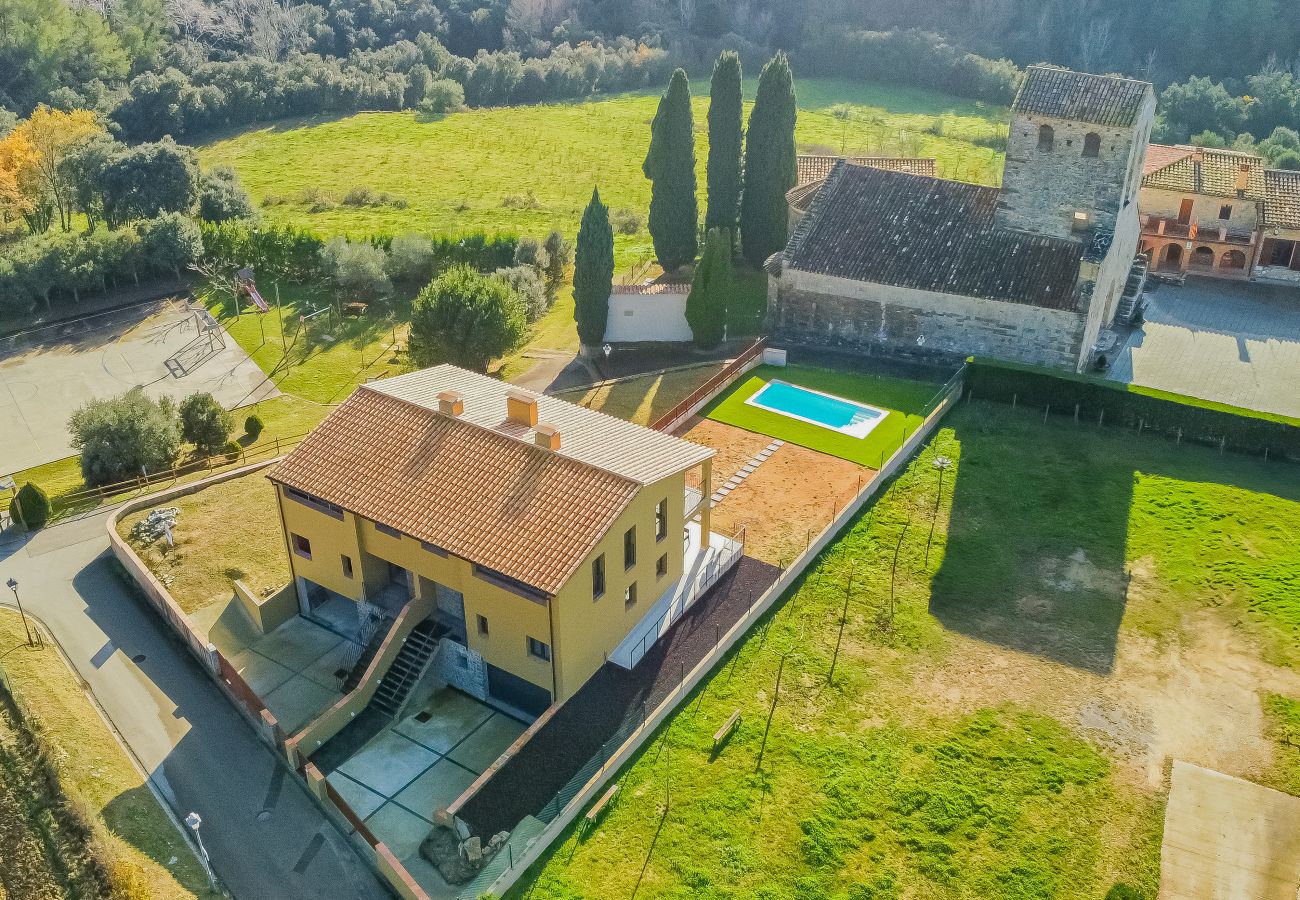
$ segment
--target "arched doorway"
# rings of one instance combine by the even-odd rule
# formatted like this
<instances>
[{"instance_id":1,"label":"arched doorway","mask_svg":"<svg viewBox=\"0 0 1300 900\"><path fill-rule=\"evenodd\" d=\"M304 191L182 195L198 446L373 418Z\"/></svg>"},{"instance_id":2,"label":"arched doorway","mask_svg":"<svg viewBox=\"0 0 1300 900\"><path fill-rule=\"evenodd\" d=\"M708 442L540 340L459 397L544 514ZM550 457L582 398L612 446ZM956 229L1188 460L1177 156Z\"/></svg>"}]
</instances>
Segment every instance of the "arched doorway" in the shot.
<instances>
[{"instance_id":1,"label":"arched doorway","mask_svg":"<svg viewBox=\"0 0 1300 900\"><path fill-rule=\"evenodd\" d=\"M1191 267L1208 269L1214 267L1214 263L1215 257L1214 252L1211 248L1204 246L1196 248L1193 252L1190 261Z\"/></svg>"},{"instance_id":2,"label":"arched doorway","mask_svg":"<svg viewBox=\"0 0 1300 900\"><path fill-rule=\"evenodd\" d=\"M1225 269L1229 269L1244 270L1246 263L1246 256L1242 251L1233 249L1225 251L1220 258L1220 268Z\"/></svg>"},{"instance_id":3,"label":"arched doorway","mask_svg":"<svg viewBox=\"0 0 1300 900\"><path fill-rule=\"evenodd\" d=\"M1164 247L1160 254L1159 265L1160 269L1177 271L1181 269L1183 253L1183 249L1181 245L1177 243L1170 243Z\"/></svg>"}]
</instances>

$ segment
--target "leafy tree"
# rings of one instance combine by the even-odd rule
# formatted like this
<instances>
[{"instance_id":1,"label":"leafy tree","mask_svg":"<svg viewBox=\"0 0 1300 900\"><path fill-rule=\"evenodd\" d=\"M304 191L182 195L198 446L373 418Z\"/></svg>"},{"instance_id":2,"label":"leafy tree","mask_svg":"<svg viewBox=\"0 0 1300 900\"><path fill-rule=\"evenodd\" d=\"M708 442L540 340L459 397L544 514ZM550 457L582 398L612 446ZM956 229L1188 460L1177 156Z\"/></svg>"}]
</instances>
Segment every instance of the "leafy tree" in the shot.
<instances>
[{"instance_id":1,"label":"leafy tree","mask_svg":"<svg viewBox=\"0 0 1300 900\"><path fill-rule=\"evenodd\" d=\"M94 230L99 220L105 220L111 228L115 223L108 219L105 211L103 192L105 171L125 153L127 148L104 133L91 138L71 150L61 163L62 173L70 185L72 203L86 215L89 230Z\"/></svg>"},{"instance_id":2,"label":"leafy tree","mask_svg":"<svg viewBox=\"0 0 1300 900\"><path fill-rule=\"evenodd\" d=\"M0 104L6 99L20 114L30 111L60 87L69 88L77 95L95 82L111 83L125 77L129 69L129 59L119 40L110 30L104 19L92 6L71 4L54 0L4 0L0 5Z\"/></svg>"},{"instance_id":3,"label":"leafy tree","mask_svg":"<svg viewBox=\"0 0 1300 900\"><path fill-rule=\"evenodd\" d=\"M491 360L513 350L523 339L527 330L523 302L502 279L484 275L467 265L456 265L437 277L419 293L413 304L409 351L419 365L448 361L476 371L485 372Z\"/></svg>"},{"instance_id":4,"label":"leafy tree","mask_svg":"<svg viewBox=\"0 0 1300 900\"><path fill-rule=\"evenodd\" d=\"M184 440L194 445L201 455L213 455L227 442L232 426L231 416L208 392L194 394L184 399L179 406L181 433Z\"/></svg>"},{"instance_id":5,"label":"leafy tree","mask_svg":"<svg viewBox=\"0 0 1300 900\"><path fill-rule=\"evenodd\" d=\"M1199 147L1215 149L1227 148L1227 142L1223 136L1212 131L1207 130L1192 136L1189 141L1192 145Z\"/></svg>"},{"instance_id":6,"label":"leafy tree","mask_svg":"<svg viewBox=\"0 0 1300 900\"><path fill-rule=\"evenodd\" d=\"M685 312L696 344L705 349L714 349L725 337L727 314L733 280L732 265L732 235L727 229L711 229L707 234L704 253L696 270Z\"/></svg>"},{"instance_id":7,"label":"leafy tree","mask_svg":"<svg viewBox=\"0 0 1300 900\"><path fill-rule=\"evenodd\" d=\"M174 403L168 398L155 400L147 396L140 387L118 397L91 401L77 410L70 419L69 426L73 446L81 453L81 471L86 484L96 486L121 482L147 472L158 472L168 467L176 460L181 444L180 427Z\"/></svg>"},{"instance_id":8,"label":"leafy tree","mask_svg":"<svg viewBox=\"0 0 1300 900\"><path fill-rule=\"evenodd\" d=\"M182 267L187 267L203 255L203 242L198 227L193 221L178 213L167 213L139 225L141 253L152 267L161 271L170 271L179 279Z\"/></svg>"},{"instance_id":9,"label":"leafy tree","mask_svg":"<svg viewBox=\"0 0 1300 900\"><path fill-rule=\"evenodd\" d=\"M540 272L544 271L549 265L549 256L541 241L530 237L521 237L517 245L514 258L515 265L529 266Z\"/></svg>"},{"instance_id":10,"label":"leafy tree","mask_svg":"<svg viewBox=\"0 0 1300 900\"><path fill-rule=\"evenodd\" d=\"M51 510L51 505L47 494L37 485L29 481L18 491L9 506L10 515L13 520L20 522L29 530L36 530L43 527L48 520Z\"/></svg>"},{"instance_id":11,"label":"leafy tree","mask_svg":"<svg viewBox=\"0 0 1300 900\"><path fill-rule=\"evenodd\" d=\"M1205 131L1211 131L1231 139L1244 127L1246 116L1245 106L1239 98L1231 96L1222 83L1216 83L1207 77L1192 77L1188 81L1171 85L1161 94L1160 102L1164 136L1177 139Z\"/></svg>"},{"instance_id":12,"label":"leafy tree","mask_svg":"<svg viewBox=\"0 0 1300 900\"><path fill-rule=\"evenodd\" d=\"M550 306L549 300L543 280L537 269L529 265L518 265L497 270L492 275L507 285L519 298L523 305L527 322L531 324L540 319L548 310Z\"/></svg>"},{"instance_id":13,"label":"leafy tree","mask_svg":"<svg viewBox=\"0 0 1300 900\"><path fill-rule=\"evenodd\" d=\"M417 107L423 112L433 115L439 115L458 111L464 108L465 102L465 90L458 82L448 79L435 79L425 88L423 96Z\"/></svg>"},{"instance_id":14,"label":"leafy tree","mask_svg":"<svg viewBox=\"0 0 1300 900\"><path fill-rule=\"evenodd\" d=\"M397 236L391 242L387 256L385 270L391 280L415 284L426 283L432 278L436 260L433 241L425 235L411 233Z\"/></svg>"},{"instance_id":15,"label":"leafy tree","mask_svg":"<svg viewBox=\"0 0 1300 900\"><path fill-rule=\"evenodd\" d=\"M552 230L543 242L543 249L548 259L544 268L544 275L549 301L553 303L560 287L567 275L568 267L573 263L574 255L573 244L565 238L559 230Z\"/></svg>"},{"instance_id":16,"label":"leafy tree","mask_svg":"<svg viewBox=\"0 0 1300 900\"><path fill-rule=\"evenodd\" d=\"M367 242L352 243L341 237L332 239L326 243L322 251L322 258L335 283L345 292L354 296L375 297L391 292L392 285L385 271L386 255L382 249Z\"/></svg>"},{"instance_id":17,"label":"leafy tree","mask_svg":"<svg viewBox=\"0 0 1300 900\"><path fill-rule=\"evenodd\" d=\"M1293 150L1285 150L1272 161L1275 168L1296 171L1300 171L1300 152Z\"/></svg>"},{"instance_id":18,"label":"leafy tree","mask_svg":"<svg viewBox=\"0 0 1300 900\"><path fill-rule=\"evenodd\" d=\"M613 232L610 224L608 207L600 200L598 189L594 189L592 197L584 213L578 233L573 282L577 329L581 344L588 348L602 345L607 324L609 300L612 294L614 266Z\"/></svg>"},{"instance_id":19,"label":"leafy tree","mask_svg":"<svg viewBox=\"0 0 1300 900\"><path fill-rule=\"evenodd\" d=\"M35 207L47 202L57 211L62 230L70 231L73 212L73 191L63 164L67 156L79 145L104 132L92 113L86 110L64 112L41 105L36 108L28 119L20 122L6 139L24 143L29 149L28 163L18 177L19 186Z\"/></svg>"},{"instance_id":20,"label":"leafy tree","mask_svg":"<svg viewBox=\"0 0 1300 900\"><path fill-rule=\"evenodd\" d=\"M1249 100L1247 107L1247 117L1249 130L1258 135L1268 134L1276 128L1296 123L1298 112L1297 105L1300 101L1300 84L1292 73L1285 70L1271 69L1251 76L1247 79Z\"/></svg>"},{"instance_id":21,"label":"leafy tree","mask_svg":"<svg viewBox=\"0 0 1300 900\"><path fill-rule=\"evenodd\" d=\"M235 219L256 220L257 213L248 194L234 169L228 166L217 166L202 174L199 189L199 216L203 221L219 223Z\"/></svg>"},{"instance_id":22,"label":"leafy tree","mask_svg":"<svg viewBox=\"0 0 1300 900\"><path fill-rule=\"evenodd\" d=\"M111 228L142 219L151 219L167 213L190 214L198 197L199 177L196 155L191 148L178 146L169 136L159 141L126 148L108 158L99 178L105 216Z\"/></svg>"},{"instance_id":23,"label":"leafy tree","mask_svg":"<svg viewBox=\"0 0 1300 900\"><path fill-rule=\"evenodd\" d=\"M760 267L771 254L783 249L787 240L788 210L785 195L797 180L795 138L796 109L793 79L786 55L780 52L764 66L760 75L755 103L750 116L746 139L745 173L740 218L743 254L752 266Z\"/></svg>"},{"instance_id":24,"label":"leafy tree","mask_svg":"<svg viewBox=\"0 0 1300 900\"><path fill-rule=\"evenodd\" d=\"M707 186L708 206L706 216L706 229L721 228L732 229L736 227L740 201L743 140L742 68L739 55L733 51L727 51L720 55L713 70L708 117L709 153L707 168Z\"/></svg>"},{"instance_id":25,"label":"leafy tree","mask_svg":"<svg viewBox=\"0 0 1300 900\"><path fill-rule=\"evenodd\" d=\"M665 271L674 271L694 261L698 248L698 216L694 137L690 93L686 72L679 68L673 73L668 90L661 99L653 121L650 147L643 165L644 175L653 182L649 218L649 228L657 258Z\"/></svg>"}]
</instances>

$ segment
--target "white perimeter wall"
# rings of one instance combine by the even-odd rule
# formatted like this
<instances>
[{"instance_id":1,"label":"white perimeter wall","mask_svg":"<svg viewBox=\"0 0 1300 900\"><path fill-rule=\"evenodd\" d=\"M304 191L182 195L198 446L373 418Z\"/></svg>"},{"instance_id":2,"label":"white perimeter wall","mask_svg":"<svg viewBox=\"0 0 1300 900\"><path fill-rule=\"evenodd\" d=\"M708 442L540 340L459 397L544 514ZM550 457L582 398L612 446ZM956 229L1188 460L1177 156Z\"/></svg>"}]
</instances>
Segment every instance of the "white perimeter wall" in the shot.
<instances>
[{"instance_id":1,"label":"white perimeter wall","mask_svg":"<svg viewBox=\"0 0 1300 900\"><path fill-rule=\"evenodd\" d=\"M616 294L612 295L609 302L607 326L604 341L611 343L655 342L689 342L694 337L685 317L687 294Z\"/></svg>"}]
</instances>

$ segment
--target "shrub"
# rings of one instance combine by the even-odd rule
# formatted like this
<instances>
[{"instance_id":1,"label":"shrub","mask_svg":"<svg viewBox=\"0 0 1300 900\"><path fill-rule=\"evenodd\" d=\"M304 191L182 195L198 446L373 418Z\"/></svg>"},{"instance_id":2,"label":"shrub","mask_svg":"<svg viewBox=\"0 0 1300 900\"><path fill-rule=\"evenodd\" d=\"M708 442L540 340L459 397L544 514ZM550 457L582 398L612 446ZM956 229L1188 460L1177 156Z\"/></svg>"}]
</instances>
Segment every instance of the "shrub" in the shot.
<instances>
[{"instance_id":1,"label":"shrub","mask_svg":"<svg viewBox=\"0 0 1300 900\"><path fill-rule=\"evenodd\" d=\"M202 455L209 455L216 452L227 441L231 428L231 415L207 392L193 394L181 402L179 412L182 438L195 446Z\"/></svg>"},{"instance_id":2,"label":"shrub","mask_svg":"<svg viewBox=\"0 0 1300 900\"><path fill-rule=\"evenodd\" d=\"M48 520L51 510L50 502L47 495L40 487L29 481L17 492L9 507L11 519L23 523L28 530L35 530L44 526Z\"/></svg>"},{"instance_id":3,"label":"shrub","mask_svg":"<svg viewBox=\"0 0 1300 900\"><path fill-rule=\"evenodd\" d=\"M1122 882L1113 885L1106 895L1105 900L1146 900L1145 896L1140 890Z\"/></svg>"},{"instance_id":4,"label":"shrub","mask_svg":"<svg viewBox=\"0 0 1300 900\"><path fill-rule=\"evenodd\" d=\"M557 230L552 230L543 242L543 248L547 255L547 263L545 267L545 278L548 294L553 302L559 287L567 276L568 267L574 263L574 245Z\"/></svg>"},{"instance_id":5,"label":"shrub","mask_svg":"<svg viewBox=\"0 0 1300 900\"><path fill-rule=\"evenodd\" d=\"M236 172L228 166L217 166L202 175L199 193L199 215L202 220L217 223L238 219L254 220L258 217L256 211ZM271 205L269 197L264 200L264 205Z\"/></svg>"},{"instance_id":6,"label":"shrub","mask_svg":"<svg viewBox=\"0 0 1300 900\"><path fill-rule=\"evenodd\" d=\"M519 297L523 304L527 322L532 323L541 318L550 308L550 301L542 278L534 267L524 265L496 270L493 276L502 282Z\"/></svg>"},{"instance_id":7,"label":"shrub","mask_svg":"<svg viewBox=\"0 0 1300 900\"><path fill-rule=\"evenodd\" d=\"M232 463L238 459L242 451L240 446L235 440L227 440L221 448L221 452L227 462Z\"/></svg>"},{"instance_id":8,"label":"shrub","mask_svg":"<svg viewBox=\"0 0 1300 900\"><path fill-rule=\"evenodd\" d=\"M246 419L244 423L244 431L252 440L256 440L260 435L264 429L264 423L257 414L251 414Z\"/></svg>"},{"instance_id":9,"label":"shrub","mask_svg":"<svg viewBox=\"0 0 1300 900\"><path fill-rule=\"evenodd\" d=\"M485 371L490 360L514 349L522 340L526 330L526 318L522 300L500 279L486 276L465 265L457 265L442 274L423 289L414 301L409 344L412 357L422 366L441 361L452 362L477 371Z\"/></svg>"},{"instance_id":10,"label":"shrub","mask_svg":"<svg viewBox=\"0 0 1300 900\"><path fill-rule=\"evenodd\" d=\"M516 248L514 260L515 264L521 266L528 266L543 272L549 265L549 255L541 242L534 238L525 237L520 239Z\"/></svg>"},{"instance_id":11,"label":"shrub","mask_svg":"<svg viewBox=\"0 0 1300 900\"><path fill-rule=\"evenodd\" d=\"M618 208L610 211L610 222L615 233L622 235L637 235L644 226L644 218L638 211L626 208Z\"/></svg>"},{"instance_id":12,"label":"shrub","mask_svg":"<svg viewBox=\"0 0 1300 900\"><path fill-rule=\"evenodd\" d=\"M368 242L352 243L343 238L334 238L327 242L322 251L322 259L335 284L345 292L353 296L374 297L386 294L392 290L392 284L385 272L386 254L384 250Z\"/></svg>"},{"instance_id":13,"label":"shrub","mask_svg":"<svg viewBox=\"0 0 1300 900\"><path fill-rule=\"evenodd\" d=\"M427 283L432 277L435 265L435 257L434 242L426 236L417 234L405 234L394 237L390 243L386 264L386 272L391 280L412 283Z\"/></svg>"},{"instance_id":14,"label":"shrub","mask_svg":"<svg viewBox=\"0 0 1300 900\"><path fill-rule=\"evenodd\" d=\"M464 89L458 82L448 79L438 79L430 83L426 89L424 98L418 102L418 108L423 112L435 115L445 114L458 111L464 107L465 99Z\"/></svg>"},{"instance_id":15,"label":"shrub","mask_svg":"<svg viewBox=\"0 0 1300 900\"><path fill-rule=\"evenodd\" d=\"M167 398L155 400L145 395L141 388L136 388L118 397L92 401L79 408L70 419L69 426L73 446L81 453L81 469L84 481L91 486L107 485L167 468L176 460L181 444L180 426L174 404Z\"/></svg>"}]
</instances>

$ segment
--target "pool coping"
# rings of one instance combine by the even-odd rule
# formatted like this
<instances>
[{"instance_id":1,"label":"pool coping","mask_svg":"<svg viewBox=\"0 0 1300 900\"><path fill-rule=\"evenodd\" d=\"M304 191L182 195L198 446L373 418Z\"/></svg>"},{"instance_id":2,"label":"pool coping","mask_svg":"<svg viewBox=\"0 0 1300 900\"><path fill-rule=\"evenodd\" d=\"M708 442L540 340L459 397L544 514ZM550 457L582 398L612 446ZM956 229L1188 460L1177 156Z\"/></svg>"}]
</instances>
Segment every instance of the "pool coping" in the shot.
<instances>
[{"instance_id":1,"label":"pool coping","mask_svg":"<svg viewBox=\"0 0 1300 900\"><path fill-rule=\"evenodd\" d=\"M742 402L746 404L770 413L783 416L850 437L863 440L888 418L891 411L779 379L771 379ZM804 416L767 406L756 401L772 384L781 384L807 393L813 394L876 413L877 417L865 423L850 424L842 427L834 427ZM870 426L863 430L859 428L864 424Z\"/></svg>"}]
</instances>

